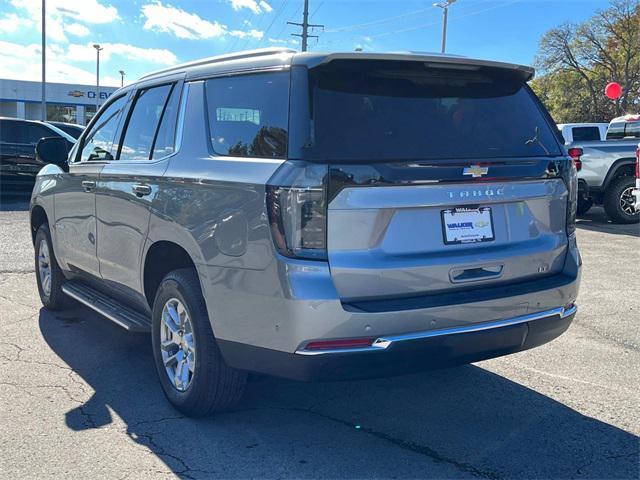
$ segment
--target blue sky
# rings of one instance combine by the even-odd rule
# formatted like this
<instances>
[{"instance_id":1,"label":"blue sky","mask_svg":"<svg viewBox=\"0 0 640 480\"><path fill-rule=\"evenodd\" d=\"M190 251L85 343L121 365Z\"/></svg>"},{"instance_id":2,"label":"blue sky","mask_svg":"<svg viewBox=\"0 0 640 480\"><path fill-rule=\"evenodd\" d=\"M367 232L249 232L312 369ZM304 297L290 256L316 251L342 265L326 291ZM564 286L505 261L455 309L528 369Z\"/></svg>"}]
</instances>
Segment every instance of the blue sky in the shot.
<instances>
[{"instance_id":1,"label":"blue sky","mask_svg":"<svg viewBox=\"0 0 640 480\"><path fill-rule=\"evenodd\" d=\"M47 0L48 80L92 84L95 80L95 50L90 46L97 42L104 46L101 58L101 84L120 85L119 70L124 70L129 81L147 72L172 64L236 50L278 45L299 49L299 40L289 34L299 31L297 27L286 25L287 21L302 21L302 0L101 0ZM450 7L447 47L449 53L531 64L537 50L539 38L546 30L567 21L579 22L588 18L597 10L608 7L607 0L458 0ZM433 1L403 0L310 0L311 23L325 24L325 31L316 31L320 38L310 40L310 50L351 50L360 47L367 51L419 50L439 51L442 13L432 5ZM0 78L40 79L40 0L0 0Z\"/></svg>"}]
</instances>

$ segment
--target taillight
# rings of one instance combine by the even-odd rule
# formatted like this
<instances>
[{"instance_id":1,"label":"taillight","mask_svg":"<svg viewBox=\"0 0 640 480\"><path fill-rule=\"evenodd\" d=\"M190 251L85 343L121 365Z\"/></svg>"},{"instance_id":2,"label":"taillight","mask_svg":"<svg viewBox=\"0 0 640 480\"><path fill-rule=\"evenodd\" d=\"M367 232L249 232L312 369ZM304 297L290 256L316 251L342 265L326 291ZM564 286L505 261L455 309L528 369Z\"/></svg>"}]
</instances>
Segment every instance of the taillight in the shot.
<instances>
[{"instance_id":1,"label":"taillight","mask_svg":"<svg viewBox=\"0 0 640 480\"><path fill-rule=\"evenodd\" d=\"M576 229L577 202L578 198L578 185L577 170L575 162L572 161L569 163L568 174L565 178L566 185L568 190L567 217L566 227L568 236L574 234Z\"/></svg>"},{"instance_id":2,"label":"taillight","mask_svg":"<svg viewBox=\"0 0 640 480\"><path fill-rule=\"evenodd\" d=\"M279 253L288 257L321 260L327 260L326 238L327 220L327 182L328 166L298 161L286 161L275 173L269 181L266 188L266 205L274 244Z\"/></svg>"},{"instance_id":3,"label":"taillight","mask_svg":"<svg viewBox=\"0 0 640 480\"><path fill-rule=\"evenodd\" d=\"M636 158L635 175L636 179L640 179L640 145L639 143L636 152Z\"/></svg>"},{"instance_id":4,"label":"taillight","mask_svg":"<svg viewBox=\"0 0 640 480\"><path fill-rule=\"evenodd\" d=\"M576 167L576 170L579 171L581 170L582 166L581 156L583 155L583 149L581 148L574 147L568 149L568 153Z\"/></svg>"}]
</instances>

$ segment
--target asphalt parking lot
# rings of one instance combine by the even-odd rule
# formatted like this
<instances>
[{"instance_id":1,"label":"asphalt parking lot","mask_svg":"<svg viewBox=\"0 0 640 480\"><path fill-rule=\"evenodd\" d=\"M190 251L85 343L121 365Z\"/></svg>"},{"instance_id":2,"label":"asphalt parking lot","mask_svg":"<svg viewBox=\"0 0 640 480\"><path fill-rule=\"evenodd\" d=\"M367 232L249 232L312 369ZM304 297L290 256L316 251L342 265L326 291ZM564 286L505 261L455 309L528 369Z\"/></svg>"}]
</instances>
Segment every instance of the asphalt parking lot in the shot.
<instances>
[{"instance_id":1,"label":"asphalt parking lot","mask_svg":"<svg viewBox=\"0 0 640 480\"><path fill-rule=\"evenodd\" d=\"M585 264L577 318L569 331L557 340L538 349L464 367L387 379L315 384L303 384L261 377L252 381L238 410L199 420L184 419L165 402L152 362L149 337L129 334L83 307L56 315L41 309L36 289L28 224L28 207L24 198L3 198L0 209L0 470L6 478L278 478L635 478L639 477L640 391L640 227L608 224L599 208L580 220L578 238Z\"/></svg>"}]
</instances>

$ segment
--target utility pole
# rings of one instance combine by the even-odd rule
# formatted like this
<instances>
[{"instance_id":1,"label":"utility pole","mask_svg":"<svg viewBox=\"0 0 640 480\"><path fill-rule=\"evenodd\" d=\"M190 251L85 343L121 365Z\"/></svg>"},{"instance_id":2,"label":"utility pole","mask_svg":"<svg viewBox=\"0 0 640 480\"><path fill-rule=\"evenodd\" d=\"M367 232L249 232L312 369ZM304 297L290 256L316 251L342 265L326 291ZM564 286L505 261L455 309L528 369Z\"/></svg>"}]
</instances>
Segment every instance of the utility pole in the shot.
<instances>
[{"instance_id":1,"label":"utility pole","mask_svg":"<svg viewBox=\"0 0 640 480\"><path fill-rule=\"evenodd\" d=\"M42 52L41 58L42 60L42 82L41 105L42 113L41 117L42 121L46 121L47 117L46 106L46 4L45 6L46 0L42 0L42 44L41 48Z\"/></svg>"},{"instance_id":2,"label":"utility pole","mask_svg":"<svg viewBox=\"0 0 640 480\"><path fill-rule=\"evenodd\" d=\"M119 70L119 72L121 76L121 86L122 88L124 84L124 80L125 72L123 70Z\"/></svg>"},{"instance_id":3,"label":"utility pole","mask_svg":"<svg viewBox=\"0 0 640 480\"><path fill-rule=\"evenodd\" d=\"M441 8L443 11L443 21L442 34L441 53L445 53L446 47L447 24L448 20L448 7L452 4L457 0L446 0L441 3L434 3L433 6Z\"/></svg>"},{"instance_id":4,"label":"utility pole","mask_svg":"<svg viewBox=\"0 0 640 480\"><path fill-rule=\"evenodd\" d=\"M96 114L97 114L99 107L100 88L99 75L100 69L99 71L100 63L100 51L104 50L103 49L99 44L94 44L93 46L96 50L97 54L96 73Z\"/></svg>"},{"instance_id":5,"label":"utility pole","mask_svg":"<svg viewBox=\"0 0 640 480\"><path fill-rule=\"evenodd\" d=\"M294 25L302 27L302 34L292 34L292 36L302 37L302 51L304 52L308 50L308 38L318 38L318 35L309 35L308 32L309 28L320 28L324 29L324 25L314 24L309 24L308 21L309 0L304 0L303 19L302 23L291 22L287 22L287 24Z\"/></svg>"}]
</instances>

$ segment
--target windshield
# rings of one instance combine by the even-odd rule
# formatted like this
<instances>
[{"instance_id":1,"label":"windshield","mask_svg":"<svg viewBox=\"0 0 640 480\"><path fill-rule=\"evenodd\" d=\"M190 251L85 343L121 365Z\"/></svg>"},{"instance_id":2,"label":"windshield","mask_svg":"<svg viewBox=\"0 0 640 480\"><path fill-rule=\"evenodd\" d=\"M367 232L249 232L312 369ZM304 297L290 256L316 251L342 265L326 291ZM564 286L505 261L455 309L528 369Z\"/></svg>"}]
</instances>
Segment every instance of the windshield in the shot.
<instances>
[{"instance_id":1,"label":"windshield","mask_svg":"<svg viewBox=\"0 0 640 480\"><path fill-rule=\"evenodd\" d=\"M307 155L333 161L376 161L414 159L455 159L553 156L562 154L552 129L519 72L483 67L464 66L440 68L420 62L357 61L334 61L310 71L310 83L312 130Z\"/></svg>"}]
</instances>

